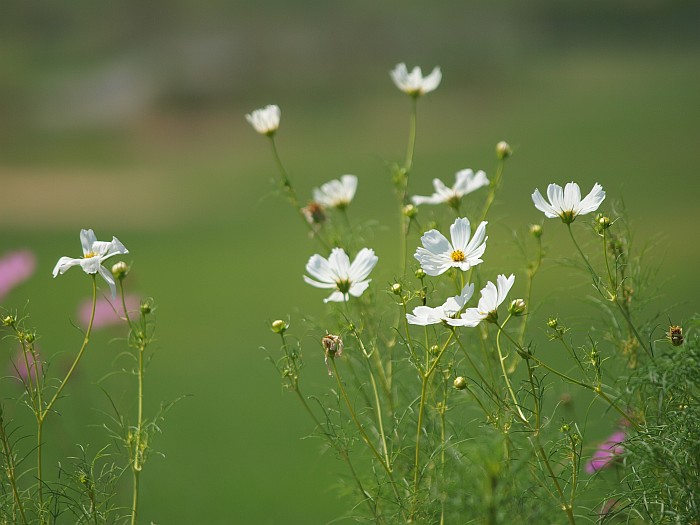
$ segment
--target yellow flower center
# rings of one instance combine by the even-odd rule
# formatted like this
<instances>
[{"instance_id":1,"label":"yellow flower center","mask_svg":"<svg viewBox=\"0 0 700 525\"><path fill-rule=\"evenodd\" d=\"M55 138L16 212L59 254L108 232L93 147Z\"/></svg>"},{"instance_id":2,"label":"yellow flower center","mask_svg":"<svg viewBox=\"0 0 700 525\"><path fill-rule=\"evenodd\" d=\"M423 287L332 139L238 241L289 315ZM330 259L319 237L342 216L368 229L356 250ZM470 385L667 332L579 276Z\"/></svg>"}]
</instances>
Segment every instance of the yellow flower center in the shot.
<instances>
[{"instance_id":1,"label":"yellow flower center","mask_svg":"<svg viewBox=\"0 0 700 525\"><path fill-rule=\"evenodd\" d=\"M460 250L456 250L452 252L451 257L453 261L457 262L461 262L465 260L465 256L463 252Z\"/></svg>"},{"instance_id":2,"label":"yellow flower center","mask_svg":"<svg viewBox=\"0 0 700 525\"><path fill-rule=\"evenodd\" d=\"M85 260L86 259L91 258L97 256L97 253L93 252L89 252L84 255Z\"/></svg>"}]
</instances>

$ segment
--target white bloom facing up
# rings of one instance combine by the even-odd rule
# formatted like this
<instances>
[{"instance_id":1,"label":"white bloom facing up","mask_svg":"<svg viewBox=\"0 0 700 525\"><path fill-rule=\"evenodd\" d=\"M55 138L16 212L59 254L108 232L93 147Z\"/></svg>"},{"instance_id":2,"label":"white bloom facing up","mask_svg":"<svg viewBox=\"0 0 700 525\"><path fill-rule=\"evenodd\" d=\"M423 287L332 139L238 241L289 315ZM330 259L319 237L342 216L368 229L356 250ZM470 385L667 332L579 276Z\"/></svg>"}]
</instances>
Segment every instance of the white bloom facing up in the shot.
<instances>
[{"instance_id":1,"label":"white bloom facing up","mask_svg":"<svg viewBox=\"0 0 700 525\"><path fill-rule=\"evenodd\" d=\"M577 216L587 214L597 210L600 205L605 198L605 192L600 184L595 183L592 189L586 197L582 199L579 186L574 181L566 184L564 189L560 186L556 184L549 184L547 189L548 203L543 197L537 188L531 196L536 208L544 213L549 218L555 218L559 217L564 223L569 224L574 221Z\"/></svg>"},{"instance_id":2,"label":"white bloom facing up","mask_svg":"<svg viewBox=\"0 0 700 525\"><path fill-rule=\"evenodd\" d=\"M450 228L451 242L437 230L429 230L421 237L422 247L418 247L414 256L418 260L426 274L433 276L437 276L454 267L465 271L482 262L481 256L485 253L487 236L485 234L486 221L481 222L470 241L470 221L466 218L457 218Z\"/></svg>"},{"instance_id":3,"label":"white bloom facing up","mask_svg":"<svg viewBox=\"0 0 700 525\"><path fill-rule=\"evenodd\" d=\"M434 178L433 183L436 192L430 196L413 196L412 201L415 205L428 204L437 204L446 203L450 206L456 209L458 208L462 197L490 183L484 171L478 171L475 173L470 169L457 171L455 184L449 189L440 179Z\"/></svg>"},{"instance_id":4,"label":"white bloom facing up","mask_svg":"<svg viewBox=\"0 0 700 525\"><path fill-rule=\"evenodd\" d=\"M347 207L354 197L357 188L358 178L354 175L346 174L337 179L332 180L313 190L313 197L314 201L325 207L343 209Z\"/></svg>"},{"instance_id":5,"label":"white bloom facing up","mask_svg":"<svg viewBox=\"0 0 700 525\"><path fill-rule=\"evenodd\" d=\"M456 316L469 300L472 296L474 291L474 284L466 284L459 295L448 298L442 306L433 308L425 306L414 307L413 314L406 314L407 321L411 324L425 326L440 323Z\"/></svg>"},{"instance_id":6,"label":"white bloom facing up","mask_svg":"<svg viewBox=\"0 0 700 525\"><path fill-rule=\"evenodd\" d=\"M323 301L326 302L337 302L348 301L350 296L359 297L367 288L371 280L367 278L379 259L372 249L362 248L351 265L348 255L342 248L335 247L327 259L317 254L311 256L306 266L306 270L311 277L304 276L305 282L319 288L333 289L332 294Z\"/></svg>"},{"instance_id":7,"label":"white bloom facing up","mask_svg":"<svg viewBox=\"0 0 700 525\"><path fill-rule=\"evenodd\" d=\"M276 105L269 105L264 108L258 109L249 114L246 115L246 119L258 133L269 136L273 135L279 127L281 112L280 108Z\"/></svg>"},{"instance_id":8,"label":"white bloom facing up","mask_svg":"<svg viewBox=\"0 0 700 525\"><path fill-rule=\"evenodd\" d=\"M83 258L61 257L58 261L53 270L53 277L64 273L72 266L80 265L85 272L89 274L94 274L99 273L105 280L108 284L112 293L112 297L116 297L116 288L114 279L110 271L102 265L105 260L115 255L129 253L125 246L114 236L111 242L102 241L98 241L92 229L87 230L82 229L80 235L83 252Z\"/></svg>"},{"instance_id":9,"label":"white bloom facing up","mask_svg":"<svg viewBox=\"0 0 700 525\"><path fill-rule=\"evenodd\" d=\"M497 278L497 286L489 281L481 291L481 296L477 308L468 308L458 319L447 319L446 322L452 326L474 327L484 320L495 322L497 319L497 308L503 303L514 283L515 277L512 273L508 278L501 274Z\"/></svg>"},{"instance_id":10,"label":"white bloom facing up","mask_svg":"<svg viewBox=\"0 0 700 525\"><path fill-rule=\"evenodd\" d=\"M439 67L435 67L428 76L423 77L421 68L416 66L409 74L405 63L399 63L390 73L391 77L397 87L402 91L414 97L418 97L434 90L439 86L442 77L441 72Z\"/></svg>"}]
</instances>

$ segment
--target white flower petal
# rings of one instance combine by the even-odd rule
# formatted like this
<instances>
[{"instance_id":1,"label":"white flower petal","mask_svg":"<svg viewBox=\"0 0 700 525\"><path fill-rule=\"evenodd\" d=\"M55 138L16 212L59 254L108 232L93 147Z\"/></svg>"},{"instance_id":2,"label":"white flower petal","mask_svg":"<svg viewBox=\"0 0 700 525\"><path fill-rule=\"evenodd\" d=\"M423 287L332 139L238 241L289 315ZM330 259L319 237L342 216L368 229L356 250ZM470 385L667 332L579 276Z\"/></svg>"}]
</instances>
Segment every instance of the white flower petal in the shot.
<instances>
[{"instance_id":1,"label":"white flower petal","mask_svg":"<svg viewBox=\"0 0 700 525\"><path fill-rule=\"evenodd\" d=\"M372 249L363 248L357 255L350 267L348 273L351 282L365 280L378 261L378 258Z\"/></svg>"},{"instance_id":2,"label":"white flower petal","mask_svg":"<svg viewBox=\"0 0 700 525\"><path fill-rule=\"evenodd\" d=\"M80 237L83 253L85 256L92 252L94 243L98 242L94 233L92 229L82 229L80 233Z\"/></svg>"},{"instance_id":3,"label":"white flower petal","mask_svg":"<svg viewBox=\"0 0 700 525\"><path fill-rule=\"evenodd\" d=\"M329 266L335 278L334 280L345 280L349 278L349 274L350 262L347 253L341 248L336 247L332 249L331 253L328 259Z\"/></svg>"},{"instance_id":4,"label":"white flower petal","mask_svg":"<svg viewBox=\"0 0 700 525\"><path fill-rule=\"evenodd\" d=\"M595 183L592 189L589 193L580 203L576 211L577 215L583 215L597 210L598 208L605 198L606 194L601 185L597 183Z\"/></svg>"},{"instance_id":5,"label":"white flower petal","mask_svg":"<svg viewBox=\"0 0 700 525\"><path fill-rule=\"evenodd\" d=\"M470 221L465 217L463 218L457 218L454 223L450 227L450 233L454 250L459 250L465 253L471 234Z\"/></svg>"},{"instance_id":6,"label":"white flower petal","mask_svg":"<svg viewBox=\"0 0 700 525\"><path fill-rule=\"evenodd\" d=\"M579 186L574 182L570 182L565 185L564 191L564 211L573 211L577 208L581 201L581 195Z\"/></svg>"},{"instance_id":7,"label":"white flower petal","mask_svg":"<svg viewBox=\"0 0 700 525\"><path fill-rule=\"evenodd\" d=\"M504 274L500 274L497 278L497 286L498 290L497 299L497 306L503 303L507 296L514 283L515 277L512 273L507 279Z\"/></svg>"},{"instance_id":8,"label":"white flower petal","mask_svg":"<svg viewBox=\"0 0 700 525\"><path fill-rule=\"evenodd\" d=\"M439 67L435 67L431 73L427 77L422 80L421 91L424 94L432 91L436 89L439 85L441 81L442 77L441 71Z\"/></svg>"},{"instance_id":9,"label":"white flower petal","mask_svg":"<svg viewBox=\"0 0 700 525\"><path fill-rule=\"evenodd\" d=\"M310 278L304 274L303 278L306 283L318 288L322 288L327 289L336 288L337 284L334 282L320 282Z\"/></svg>"},{"instance_id":10,"label":"white flower petal","mask_svg":"<svg viewBox=\"0 0 700 525\"><path fill-rule=\"evenodd\" d=\"M452 246L444 235L437 230L433 229L424 233L421 239L424 248L433 254L443 254L452 251Z\"/></svg>"},{"instance_id":11,"label":"white flower petal","mask_svg":"<svg viewBox=\"0 0 700 525\"><path fill-rule=\"evenodd\" d=\"M105 267L100 265L98 268L98 272L104 279L110 287L111 294L113 299L116 298L116 287L114 279L110 271L105 268Z\"/></svg>"},{"instance_id":12,"label":"white flower petal","mask_svg":"<svg viewBox=\"0 0 700 525\"><path fill-rule=\"evenodd\" d=\"M54 278L60 273L61 274L65 273L70 267L75 266L80 264L81 259L72 258L64 256L60 258L54 268L52 273Z\"/></svg>"},{"instance_id":13,"label":"white flower petal","mask_svg":"<svg viewBox=\"0 0 700 525\"><path fill-rule=\"evenodd\" d=\"M560 185L554 184L548 185L547 194L552 207L556 212L558 217L564 210L564 195L563 190Z\"/></svg>"},{"instance_id":14,"label":"white flower petal","mask_svg":"<svg viewBox=\"0 0 700 525\"><path fill-rule=\"evenodd\" d=\"M343 294L343 293L339 291L335 291L328 297L324 299L324 303L331 302L343 302L347 300L347 294Z\"/></svg>"},{"instance_id":15,"label":"white flower petal","mask_svg":"<svg viewBox=\"0 0 700 525\"><path fill-rule=\"evenodd\" d=\"M335 287L335 277L336 277L327 260L318 254L314 254L310 258L306 266L306 271L314 278L324 283L332 283Z\"/></svg>"},{"instance_id":16,"label":"white flower petal","mask_svg":"<svg viewBox=\"0 0 700 525\"><path fill-rule=\"evenodd\" d=\"M468 308L459 318L455 319L447 319L446 321L449 325L457 327L474 327L478 325L486 316L479 312L477 308Z\"/></svg>"},{"instance_id":17,"label":"white flower petal","mask_svg":"<svg viewBox=\"0 0 700 525\"><path fill-rule=\"evenodd\" d=\"M358 282L353 282L350 287L349 291L348 291L351 296L357 297L361 296L364 291L368 288L371 281L371 279L366 280Z\"/></svg>"},{"instance_id":18,"label":"white flower petal","mask_svg":"<svg viewBox=\"0 0 700 525\"><path fill-rule=\"evenodd\" d=\"M559 216L556 210L548 203L545 200L537 188L532 195L532 199L534 204L537 209L545 213L546 217L551 218L556 218Z\"/></svg>"}]
</instances>

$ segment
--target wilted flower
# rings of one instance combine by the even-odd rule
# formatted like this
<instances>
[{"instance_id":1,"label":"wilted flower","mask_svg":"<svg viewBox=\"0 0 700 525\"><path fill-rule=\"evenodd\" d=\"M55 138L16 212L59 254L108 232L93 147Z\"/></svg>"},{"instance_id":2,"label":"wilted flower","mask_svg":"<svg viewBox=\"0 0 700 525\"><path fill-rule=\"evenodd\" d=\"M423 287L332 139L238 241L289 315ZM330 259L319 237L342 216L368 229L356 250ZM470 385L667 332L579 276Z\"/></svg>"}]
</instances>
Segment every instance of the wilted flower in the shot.
<instances>
[{"instance_id":1,"label":"wilted flower","mask_svg":"<svg viewBox=\"0 0 700 525\"><path fill-rule=\"evenodd\" d=\"M325 363L327 367L329 375L333 375L329 363L329 359L334 359L342 356L344 345L342 338L339 336L327 333L322 339L322 344L325 354Z\"/></svg>"},{"instance_id":2,"label":"wilted flower","mask_svg":"<svg viewBox=\"0 0 700 525\"><path fill-rule=\"evenodd\" d=\"M474 284L466 284L459 295L448 298L442 306L433 308L425 306L419 306L413 309L413 314L406 314L407 321L411 324L425 326L440 323L452 318L457 315L473 295L474 289Z\"/></svg>"},{"instance_id":3,"label":"wilted flower","mask_svg":"<svg viewBox=\"0 0 700 525\"><path fill-rule=\"evenodd\" d=\"M460 268L463 272L482 262L481 257L485 251L487 238L485 234L486 221L481 222L470 241L470 221L466 218L457 218L450 228L451 242L437 230L429 230L421 237L422 247L418 247L414 255L427 275L438 276L453 267Z\"/></svg>"},{"instance_id":4,"label":"wilted flower","mask_svg":"<svg viewBox=\"0 0 700 525\"><path fill-rule=\"evenodd\" d=\"M549 218L555 218L559 217L564 223L569 224L574 221L577 216L586 214L595 211L600 205L606 196L601 185L595 183L592 189L586 197L581 200L581 194L579 186L574 182L569 182L563 190L558 184L549 184L546 192L550 203L546 202L537 188L532 195L532 199L537 209L543 212Z\"/></svg>"},{"instance_id":5,"label":"wilted flower","mask_svg":"<svg viewBox=\"0 0 700 525\"><path fill-rule=\"evenodd\" d=\"M358 179L355 175L346 174L337 179L332 180L313 190L313 197L316 202L325 207L342 209L348 206L352 200L356 192Z\"/></svg>"},{"instance_id":6,"label":"wilted flower","mask_svg":"<svg viewBox=\"0 0 700 525\"><path fill-rule=\"evenodd\" d=\"M432 181L436 192L431 196L413 196L412 201L415 205L428 204L437 204L446 203L457 210L463 196L489 184L489 181L484 171L478 171L475 173L470 169L465 169L457 172L455 184L450 189L439 179L436 178Z\"/></svg>"},{"instance_id":7,"label":"wilted flower","mask_svg":"<svg viewBox=\"0 0 700 525\"><path fill-rule=\"evenodd\" d=\"M0 300L2 300L12 289L26 280L32 275L36 266L36 260L34 254L30 251L25 249L7 253L0 258Z\"/></svg>"},{"instance_id":8,"label":"wilted flower","mask_svg":"<svg viewBox=\"0 0 700 525\"><path fill-rule=\"evenodd\" d=\"M317 202L311 201L305 207L300 210L309 224L315 227L318 227L326 221L327 217L324 207Z\"/></svg>"},{"instance_id":9,"label":"wilted flower","mask_svg":"<svg viewBox=\"0 0 700 525\"><path fill-rule=\"evenodd\" d=\"M276 132L279 127L281 113L280 108L276 105L269 105L264 108L258 109L249 114L246 115L246 119L253 127L257 132L264 135L271 136Z\"/></svg>"},{"instance_id":10,"label":"wilted flower","mask_svg":"<svg viewBox=\"0 0 700 525\"><path fill-rule=\"evenodd\" d=\"M110 271L105 268L102 264L105 260L117 254L124 254L129 253L123 244L114 236L111 242L101 241L97 241L96 237L92 229L87 230L82 229L80 235L83 252L83 258L79 258L61 257L58 261L53 270L53 277L64 273L72 266L80 265L85 272L89 274L94 274L98 273L103 277L110 287L113 299L116 296L116 288L114 279Z\"/></svg>"},{"instance_id":11,"label":"wilted flower","mask_svg":"<svg viewBox=\"0 0 700 525\"><path fill-rule=\"evenodd\" d=\"M439 67L435 67L431 73L427 76L423 78L421 68L416 66L409 74L405 63L400 63L390 72L390 76L398 88L411 96L416 97L423 95L434 90L439 86L442 77L441 72Z\"/></svg>"},{"instance_id":12,"label":"wilted flower","mask_svg":"<svg viewBox=\"0 0 700 525\"><path fill-rule=\"evenodd\" d=\"M624 453L624 448L622 445L626 437L625 431L619 431L612 434L607 440L600 444L594 453L590 461L586 464L585 469L588 474L592 474L613 464L617 457Z\"/></svg>"},{"instance_id":13,"label":"wilted flower","mask_svg":"<svg viewBox=\"0 0 700 525\"><path fill-rule=\"evenodd\" d=\"M121 324L125 322L123 308L121 301L113 303L106 298L97 298L95 305L95 313L93 323L93 329L102 328L108 326ZM92 312L92 299L86 299L80 305L78 311L78 317L82 325L88 327ZM126 295L124 299L127 309L130 314L138 312L140 305L140 301L138 297L134 295Z\"/></svg>"},{"instance_id":14,"label":"wilted flower","mask_svg":"<svg viewBox=\"0 0 700 525\"><path fill-rule=\"evenodd\" d=\"M477 308L468 308L459 318L453 319L448 319L447 323L453 326L476 327L483 319L494 323L497 319L497 309L503 302L506 298L508 293L514 284L515 277L512 273L507 279L503 274L497 276L497 286L489 281L481 291L481 296Z\"/></svg>"},{"instance_id":15,"label":"wilted flower","mask_svg":"<svg viewBox=\"0 0 700 525\"><path fill-rule=\"evenodd\" d=\"M681 326L671 325L669 329L668 336L669 340L673 346L678 346L682 345L684 341L683 330Z\"/></svg>"},{"instance_id":16,"label":"wilted flower","mask_svg":"<svg viewBox=\"0 0 700 525\"><path fill-rule=\"evenodd\" d=\"M305 275L304 279L308 284L320 288L334 289L330 296L326 298L323 302L337 302L349 300L349 295L359 297L367 288L371 280L367 278L379 259L372 249L364 248L358 253L354 261L350 264L349 257L343 249L337 247L332 250L328 260L317 254L311 256L306 266L306 270L314 279Z\"/></svg>"}]
</instances>

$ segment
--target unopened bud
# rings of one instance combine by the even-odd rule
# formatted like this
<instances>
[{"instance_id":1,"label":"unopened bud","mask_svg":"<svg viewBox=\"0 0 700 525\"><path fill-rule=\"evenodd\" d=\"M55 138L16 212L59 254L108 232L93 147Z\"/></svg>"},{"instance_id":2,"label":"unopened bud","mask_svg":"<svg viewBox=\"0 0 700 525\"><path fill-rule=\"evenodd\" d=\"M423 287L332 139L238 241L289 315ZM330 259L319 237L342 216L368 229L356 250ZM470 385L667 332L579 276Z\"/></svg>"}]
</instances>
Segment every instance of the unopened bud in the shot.
<instances>
[{"instance_id":1,"label":"unopened bud","mask_svg":"<svg viewBox=\"0 0 700 525\"><path fill-rule=\"evenodd\" d=\"M569 424L563 424L560 428L560 432L565 433L565 434L569 433L571 429Z\"/></svg>"},{"instance_id":2,"label":"unopened bud","mask_svg":"<svg viewBox=\"0 0 700 525\"><path fill-rule=\"evenodd\" d=\"M412 218L416 216L418 212L418 208L413 204L408 204L403 207L403 213L408 219Z\"/></svg>"},{"instance_id":3,"label":"unopened bud","mask_svg":"<svg viewBox=\"0 0 700 525\"><path fill-rule=\"evenodd\" d=\"M288 327L285 321L279 319L274 321L271 324L271 330L276 333L281 334L282 334L286 331Z\"/></svg>"},{"instance_id":4,"label":"unopened bud","mask_svg":"<svg viewBox=\"0 0 700 525\"><path fill-rule=\"evenodd\" d=\"M2 324L6 326L14 326L16 323L16 317L11 315L7 315L2 318Z\"/></svg>"},{"instance_id":5,"label":"unopened bud","mask_svg":"<svg viewBox=\"0 0 700 525\"><path fill-rule=\"evenodd\" d=\"M512 151L510 145L504 141L500 141L496 146L496 151L498 159L503 160L512 155Z\"/></svg>"},{"instance_id":6,"label":"unopened bud","mask_svg":"<svg viewBox=\"0 0 700 525\"><path fill-rule=\"evenodd\" d=\"M558 326L558 319L556 318L549 318L547 321L547 325L549 328L556 329Z\"/></svg>"},{"instance_id":7,"label":"unopened bud","mask_svg":"<svg viewBox=\"0 0 700 525\"><path fill-rule=\"evenodd\" d=\"M36 333L34 332L25 332L22 334L24 339L27 343L33 343L36 339Z\"/></svg>"},{"instance_id":8,"label":"unopened bud","mask_svg":"<svg viewBox=\"0 0 700 525\"><path fill-rule=\"evenodd\" d=\"M465 378L461 376L459 376L454 379L453 384L454 388L458 390L462 390L466 388L467 386L467 382Z\"/></svg>"},{"instance_id":9,"label":"unopened bud","mask_svg":"<svg viewBox=\"0 0 700 525\"><path fill-rule=\"evenodd\" d=\"M402 287L400 283L393 283L391 287L391 292L396 295L400 295L402 290Z\"/></svg>"},{"instance_id":10,"label":"unopened bud","mask_svg":"<svg viewBox=\"0 0 700 525\"><path fill-rule=\"evenodd\" d=\"M117 279L124 279L130 270L130 267L123 261L119 261L112 266L111 272L113 276Z\"/></svg>"},{"instance_id":11,"label":"unopened bud","mask_svg":"<svg viewBox=\"0 0 700 525\"><path fill-rule=\"evenodd\" d=\"M416 278L421 279L421 280L425 278L426 274L424 270L422 268L418 268L415 272L415 274Z\"/></svg>"},{"instance_id":12,"label":"unopened bud","mask_svg":"<svg viewBox=\"0 0 700 525\"><path fill-rule=\"evenodd\" d=\"M526 308L526 304L524 300L519 298L512 301L509 306L508 310L511 315L518 316L523 314Z\"/></svg>"},{"instance_id":13,"label":"unopened bud","mask_svg":"<svg viewBox=\"0 0 700 525\"><path fill-rule=\"evenodd\" d=\"M146 300L141 303L140 308L141 313L144 315L150 314L152 312L153 306L152 302L150 300Z\"/></svg>"},{"instance_id":14,"label":"unopened bud","mask_svg":"<svg viewBox=\"0 0 700 525\"><path fill-rule=\"evenodd\" d=\"M538 224L534 224L530 226L530 232L535 238L539 238L542 236L543 230L542 226Z\"/></svg>"},{"instance_id":15,"label":"unopened bud","mask_svg":"<svg viewBox=\"0 0 700 525\"><path fill-rule=\"evenodd\" d=\"M440 349L438 345L436 344L434 345L432 345L429 350L433 354L439 354Z\"/></svg>"}]
</instances>

